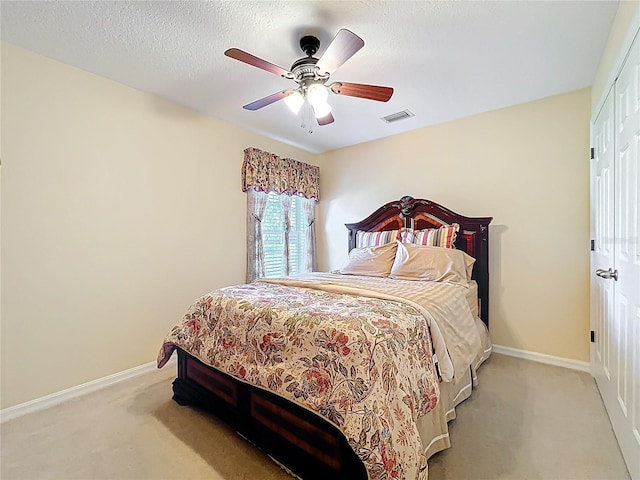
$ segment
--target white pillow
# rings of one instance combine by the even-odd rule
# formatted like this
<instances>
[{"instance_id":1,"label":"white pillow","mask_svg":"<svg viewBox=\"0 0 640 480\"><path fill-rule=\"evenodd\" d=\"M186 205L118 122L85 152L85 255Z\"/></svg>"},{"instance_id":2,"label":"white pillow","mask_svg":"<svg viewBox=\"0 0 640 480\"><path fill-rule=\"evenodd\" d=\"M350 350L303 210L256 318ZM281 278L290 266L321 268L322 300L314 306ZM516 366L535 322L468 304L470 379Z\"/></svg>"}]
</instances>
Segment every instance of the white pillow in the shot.
<instances>
[{"instance_id":1,"label":"white pillow","mask_svg":"<svg viewBox=\"0 0 640 480\"><path fill-rule=\"evenodd\" d=\"M418 245L398 242L396 256L390 274L392 278L407 280L423 280L452 283L467 284L470 280L475 259L462 251L449 248Z\"/></svg>"},{"instance_id":2,"label":"white pillow","mask_svg":"<svg viewBox=\"0 0 640 480\"><path fill-rule=\"evenodd\" d=\"M349 254L349 262L339 272L345 274L361 275L385 277L389 275L396 256L397 242L377 246L358 248L352 249Z\"/></svg>"}]
</instances>

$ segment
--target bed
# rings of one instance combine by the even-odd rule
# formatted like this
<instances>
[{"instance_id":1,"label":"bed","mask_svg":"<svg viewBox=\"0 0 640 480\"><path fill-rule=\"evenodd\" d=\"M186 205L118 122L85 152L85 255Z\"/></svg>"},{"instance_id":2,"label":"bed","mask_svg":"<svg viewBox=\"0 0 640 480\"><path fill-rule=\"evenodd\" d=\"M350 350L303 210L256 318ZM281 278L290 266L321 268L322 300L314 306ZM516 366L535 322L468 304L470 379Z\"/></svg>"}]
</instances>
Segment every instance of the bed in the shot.
<instances>
[{"instance_id":1,"label":"bed","mask_svg":"<svg viewBox=\"0 0 640 480\"><path fill-rule=\"evenodd\" d=\"M418 301L396 301L396 290L409 291L416 282L372 278L336 280L329 274L316 274L302 278L267 281L225 289L225 296L234 298L234 304L215 296L204 296L195 304L165 340L158 356L158 367L163 366L175 350L178 356L178 374L173 384L173 398L178 404L199 406L213 412L291 473L303 479L342 478L346 479L427 478L427 459L433 454L450 446L447 424L455 415L455 406L468 397L477 381L477 369L491 352L488 330L489 298L488 229L491 217L471 218L460 215L432 201L406 196L382 206L362 221L347 225L349 251L353 250L361 232L386 232L404 229L420 230L459 225L454 247L475 258L471 280L462 295L456 292L457 309L465 309L465 326L459 340L451 341L457 333L445 319L447 310L436 305L429 311ZM245 351L252 346L236 346L237 313L225 324L217 319L231 309L242 310L251 320L250 330L272 322L256 304L273 301L279 295L292 297L300 309L291 307L283 321L298 328L299 335L288 338L290 343L298 342L299 356L295 361L305 367L307 377L299 380L283 367L289 359L278 334L261 332L253 342L257 354L269 359L261 369L245 367L232 358L220 359L226 348ZM363 338L361 327L358 333L359 343L346 341L341 329L321 328L324 350L305 356L305 328L316 328L320 320L309 320L309 308L317 308L317 319L329 318L322 309L320 298L340 307L331 321L360 317L362 307L373 317L377 337ZM402 333L389 333L394 339L376 350L377 366L366 348L379 340L382 327L390 316L406 320L411 327ZM345 392L329 405L319 403L307 393L326 394L328 384L339 376ZM202 325L210 325L222 353L204 354ZM398 367L390 359L390 350L410 350L402 361L411 368ZM451 374L445 374L445 356L459 347L457 343L468 345L463 356L451 353ZM375 378L366 384L361 380L361 368ZM397 380L389 371L408 371ZM437 283L435 293L451 288ZM364 360L360 361L356 349L359 344ZM302 322L300 311L305 309L307 317ZM357 335L353 330L349 336L352 341ZM380 290L374 294L362 293L370 290Z\"/></svg>"}]
</instances>

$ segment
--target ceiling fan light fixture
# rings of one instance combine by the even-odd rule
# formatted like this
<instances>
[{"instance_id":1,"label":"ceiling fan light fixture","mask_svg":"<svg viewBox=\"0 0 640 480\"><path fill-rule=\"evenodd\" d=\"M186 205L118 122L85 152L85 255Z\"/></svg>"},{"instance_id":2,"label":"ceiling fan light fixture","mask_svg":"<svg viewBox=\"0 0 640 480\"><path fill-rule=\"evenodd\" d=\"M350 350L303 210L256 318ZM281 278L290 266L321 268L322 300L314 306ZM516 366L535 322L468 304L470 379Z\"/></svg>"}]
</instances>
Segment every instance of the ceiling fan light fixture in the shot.
<instances>
[{"instance_id":1,"label":"ceiling fan light fixture","mask_svg":"<svg viewBox=\"0 0 640 480\"><path fill-rule=\"evenodd\" d=\"M329 93L327 87L319 83L312 83L307 89L307 98L310 104L315 107L323 104L327 104L328 96Z\"/></svg>"},{"instance_id":2,"label":"ceiling fan light fixture","mask_svg":"<svg viewBox=\"0 0 640 480\"><path fill-rule=\"evenodd\" d=\"M314 110L315 116L318 119L325 117L331 113L331 107L328 103L324 102L320 103L312 104Z\"/></svg>"},{"instance_id":3,"label":"ceiling fan light fixture","mask_svg":"<svg viewBox=\"0 0 640 480\"><path fill-rule=\"evenodd\" d=\"M304 103L304 98L302 94L299 90L297 90L284 98L285 103L292 112L297 115L301 108Z\"/></svg>"}]
</instances>

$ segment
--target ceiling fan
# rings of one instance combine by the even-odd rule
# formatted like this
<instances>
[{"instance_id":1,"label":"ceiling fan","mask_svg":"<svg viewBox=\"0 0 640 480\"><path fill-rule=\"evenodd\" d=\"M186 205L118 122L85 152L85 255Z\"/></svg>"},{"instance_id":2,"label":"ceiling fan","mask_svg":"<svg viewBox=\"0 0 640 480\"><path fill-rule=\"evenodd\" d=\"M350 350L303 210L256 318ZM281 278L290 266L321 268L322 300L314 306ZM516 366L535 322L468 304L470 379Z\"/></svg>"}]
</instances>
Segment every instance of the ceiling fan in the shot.
<instances>
[{"instance_id":1,"label":"ceiling fan","mask_svg":"<svg viewBox=\"0 0 640 480\"><path fill-rule=\"evenodd\" d=\"M314 114L320 126L334 122L331 107L327 101L329 93L356 97L385 102L389 100L393 93L393 88L380 86L342 82L327 83L331 75L336 70L364 46L364 41L354 33L346 29L340 29L319 60L313 56L318 50L320 42L317 37L309 35L301 37L300 47L307 56L296 60L289 70L280 67L239 49L232 48L225 51L224 55L288 79L292 79L298 84L297 88L280 91L243 106L244 109L255 111L282 99L295 114L299 112L306 100Z\"/></svg>"}]
</instances>

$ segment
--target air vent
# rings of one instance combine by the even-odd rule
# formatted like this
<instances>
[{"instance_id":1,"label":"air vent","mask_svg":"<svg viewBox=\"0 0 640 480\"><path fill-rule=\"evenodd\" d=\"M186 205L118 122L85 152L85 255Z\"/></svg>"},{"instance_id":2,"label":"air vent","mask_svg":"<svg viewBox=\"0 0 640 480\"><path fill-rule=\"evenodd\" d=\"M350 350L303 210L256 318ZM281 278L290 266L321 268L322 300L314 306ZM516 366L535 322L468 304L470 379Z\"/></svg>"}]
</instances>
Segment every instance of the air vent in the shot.
<instances>
[{"instance_id":1,"label":"air vent","mask_svg":"<svg viewBox=\"0 0 640 480\"><path fill-rule=\"evenodd\" d=\"M405 111L398 112L381 118L387 123L391 123L399 121L405 119L409 118L414 117L414 115L411 111L407 110L403 110Z\"/></svg>"}]
</instances>

